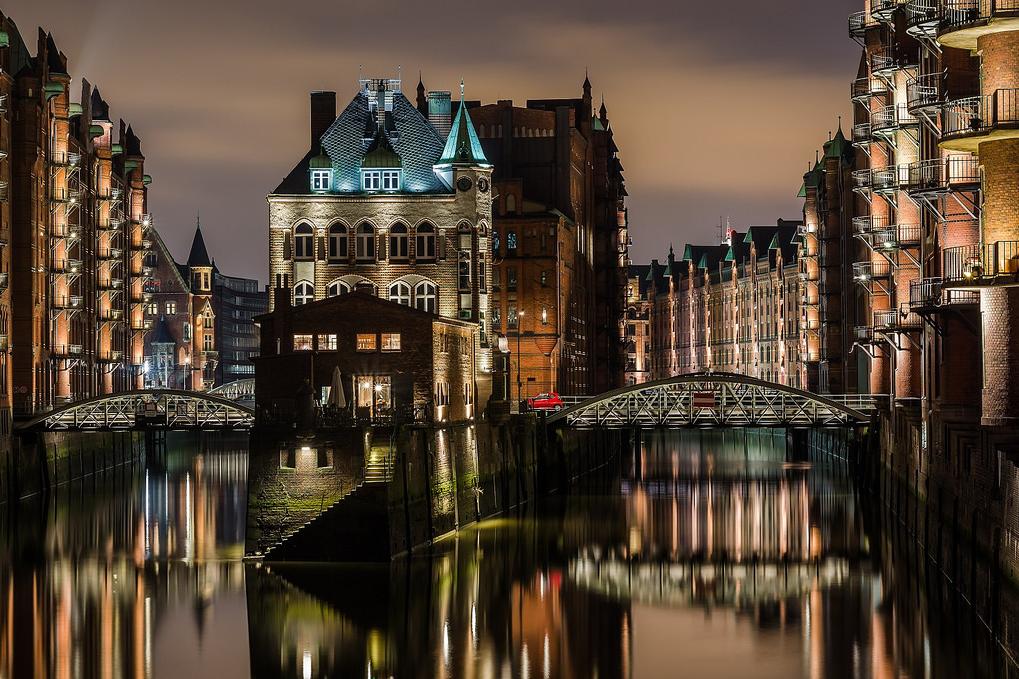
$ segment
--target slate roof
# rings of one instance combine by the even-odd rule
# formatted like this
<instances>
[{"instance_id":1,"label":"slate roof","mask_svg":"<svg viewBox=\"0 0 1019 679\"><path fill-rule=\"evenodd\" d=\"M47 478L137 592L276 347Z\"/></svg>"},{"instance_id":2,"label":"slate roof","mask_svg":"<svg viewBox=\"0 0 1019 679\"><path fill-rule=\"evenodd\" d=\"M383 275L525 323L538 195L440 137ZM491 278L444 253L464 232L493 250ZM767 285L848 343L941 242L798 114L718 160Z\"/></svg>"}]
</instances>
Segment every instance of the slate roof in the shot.
<instances>
[{"instance_id":1,"label":"slate roof","mask_svg":"<svg viewBox=\"0 0 1019 679\"><path fill-rule=\"evenodd\" d=\"M212 263L205 244L199 223L196 229L193 241L187 262L187 267L211 267Z\"/></svg>"}]
</instances>

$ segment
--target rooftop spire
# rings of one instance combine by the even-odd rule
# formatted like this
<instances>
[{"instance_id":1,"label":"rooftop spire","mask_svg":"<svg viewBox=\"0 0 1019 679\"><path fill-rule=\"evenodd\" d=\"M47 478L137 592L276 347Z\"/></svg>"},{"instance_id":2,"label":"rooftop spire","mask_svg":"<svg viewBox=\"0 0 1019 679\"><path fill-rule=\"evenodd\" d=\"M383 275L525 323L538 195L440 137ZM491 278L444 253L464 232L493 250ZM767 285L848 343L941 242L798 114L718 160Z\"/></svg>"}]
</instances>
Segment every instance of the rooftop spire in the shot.
<instances>
[{"instance_id":1,"label":"rooftop spire","mask_svg":"<svg viewBox=\"0 0 1019 679\"><path fill-rule=\"evenodd\" d=\"M489 167L490 163L485 155L476 131L471 119L465 103L465 82L461 79L460 90L460 103L442 155L436 166L480 166Z\"/></svg>"},{"instance_id":2,"label":"rooftop spire","mask_svg":"<svg viewBox=\"0 0 1019 679\"><path fill-rule=\"evenodd\" d=\"M211 267L212 265L204 240L201 230L200 221L200 215L196 217L196 229L192 245L187 262L187 266L192 268L199 267Z\"/></svg>"}]
</instances>

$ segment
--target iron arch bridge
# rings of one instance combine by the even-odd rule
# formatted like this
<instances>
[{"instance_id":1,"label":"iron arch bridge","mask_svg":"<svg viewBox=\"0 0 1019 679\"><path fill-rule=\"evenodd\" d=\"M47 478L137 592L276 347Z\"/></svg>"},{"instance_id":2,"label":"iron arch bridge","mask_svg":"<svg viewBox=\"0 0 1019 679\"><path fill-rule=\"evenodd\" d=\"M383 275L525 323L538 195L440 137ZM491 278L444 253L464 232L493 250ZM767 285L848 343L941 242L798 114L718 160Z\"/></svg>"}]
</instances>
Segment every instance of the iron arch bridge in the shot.
<instances>
[{"instance_id":1,"label":"iron arch bridge","mask_svg":"<svg viewBox=\"0 0 1019 679\"><path fill-rule=\"evenodd\" d=\"M17 425L17 430L83 431L140 430L248 430L254 425L254 410L229 399L203 392L162 389L164 390L139 390L104 396L65 405Z\"/></svg>"},{"instance_id":2,"label":"iron arch bridge","mask_svg":"<svg viewBox=\"0 0 1019 679\"><path fill-rule=\"evenodd\" d=\"M583 401L549 417L547 423L576 428L620 429L638 427L694 428L699 427L842 427L868 423L881 397L873 395L821 395L743 375L724 373L698 373L620 388Z\"/></svg>"}]
</instances>

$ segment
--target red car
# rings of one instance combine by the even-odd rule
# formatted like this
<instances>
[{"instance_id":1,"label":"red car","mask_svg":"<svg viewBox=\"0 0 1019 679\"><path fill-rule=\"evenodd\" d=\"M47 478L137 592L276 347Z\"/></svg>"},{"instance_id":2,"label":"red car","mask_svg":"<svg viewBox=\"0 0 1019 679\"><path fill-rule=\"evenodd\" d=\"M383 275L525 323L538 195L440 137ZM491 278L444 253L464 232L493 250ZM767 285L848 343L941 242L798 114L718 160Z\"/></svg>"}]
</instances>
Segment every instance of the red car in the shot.
<instances>
[{"instance_id":1,"label":"red car","mask_svg":"<svg viewBox=\"0 0 1019 679\"><path fill-rule=\"evenodd\" d=\"M529 410L546 410L559 411L564 408L564 403L558 394L554 392L542 393L527 399L527 405Z\"/></svg>"}]
</instances>

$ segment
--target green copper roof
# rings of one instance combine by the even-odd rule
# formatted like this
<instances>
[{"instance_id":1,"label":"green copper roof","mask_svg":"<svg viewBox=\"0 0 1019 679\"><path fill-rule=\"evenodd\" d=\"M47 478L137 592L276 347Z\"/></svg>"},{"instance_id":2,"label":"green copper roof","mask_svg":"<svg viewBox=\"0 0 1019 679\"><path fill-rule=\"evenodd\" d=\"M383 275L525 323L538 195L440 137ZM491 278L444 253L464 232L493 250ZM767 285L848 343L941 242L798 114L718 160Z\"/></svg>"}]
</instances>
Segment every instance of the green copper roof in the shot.
<instances>
[{"instance_id":1,"label":"green copper roof","mask_svg":"<svg viewBox=\"0 0 1019 679\"><path fill-rule=\"evenodd\" d=\"M824 145L825 158L837 159L842 157L849 146L848 142L840 126L835 137Z\"/></svg>"},{"instance_id":2,"label":"green copper roof","mask_svg":"<svg viewBox=\"0 0 1019 679\"><path fill-rule=\"evenodd\" d=\"M312 169L332 169L332 162L329 156L325 152L323 148L318 155L310 159L309 166Z\"/></svg>"},{"instance_id":3,"label":"green copper roof","mask_svg":"<svg viewBox=\"0 0 1019 679\"><path fill-rule=\"evenodd\" d=\"M778 234L776 233L771 240L769 245L769 249L772 250L779 249L779 245Z\"/></svg>"},{"instance_id":4,"label":"green copper roof","mask_svg":"<svg viewBox=\"0 0 1019 679\"><path fill-rule=\"evenodd\" d=\"M798 198L806 198L806 182L802 183L797 195Z\"/></svg>"},{"instance_id":5,"label":"green copper roof","mask_svg":"<svg viewBox=\"0 0 1019 679\"><path fill-rule=\"evenodd\" d=\"M445 165L473 165L489 167L491 165L486 157L464 101L464 92L463 83L461 83L461 95L460 104L440 160L436 164L440 166Z\"/></svg>"},{"instance_id":6,"label":"green copper roof","mask_svg":"<svg viewBox=\"0 0 1019 679\"><path fill-rule=\"evenodd\" d=\"M387 168L402 168L402 159L396 152L390 142L384 130L380 127L376 133L372 143L369 147L364 156L361 164L362 168L370 168L374 169Z\"/></svg>"},{"instance_id":7,"label":"green copper roof","mask_svg":"<svg viewBox=\"0 0 1019 679\"><path fill-rule=\"evenodd\" d=\"M601 121L598 117L592 117L592 127L594 131L605 131L605 128Z\"/></svg>"}]
</instances>

